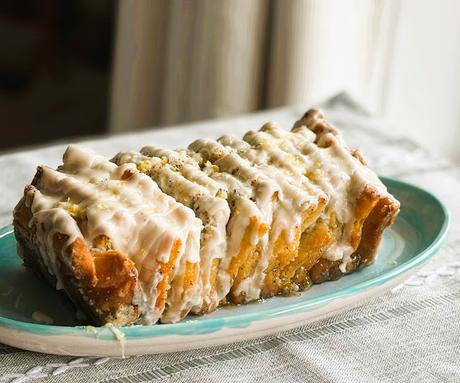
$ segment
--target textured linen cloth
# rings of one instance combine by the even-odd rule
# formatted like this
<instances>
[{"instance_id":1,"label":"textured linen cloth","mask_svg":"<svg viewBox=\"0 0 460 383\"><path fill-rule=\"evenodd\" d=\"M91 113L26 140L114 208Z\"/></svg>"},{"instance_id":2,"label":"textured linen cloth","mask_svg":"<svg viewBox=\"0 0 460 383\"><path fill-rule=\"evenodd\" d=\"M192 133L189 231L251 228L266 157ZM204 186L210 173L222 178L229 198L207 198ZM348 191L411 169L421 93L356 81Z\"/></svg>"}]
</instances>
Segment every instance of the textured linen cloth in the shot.
<instances>
[{"instance_id":1,"label":"textured linen cloth","mask_svg":"<svg viewBox=\"0 0 460 383\"><path fill-rule=\"evenodd\" d=\"M24 351L0 344L0 382L19 382L48 380L52 382L142 382L147 381L180 382L455 382L460 381L460 169L445 160L435 158L408 138L395 137L387 133L384 126L366 116L342 97L324 105L328 116L342 130L349 145L361 149L372 168L382 175L386 175L409 181L435 193L449 208L452 222L449 237L443 249L419 272L406 282L383 295L366 300L360 306L287 332L250 341L192 351L132 357L123 360L112 358L82 358L55 356ZM84 142L88 146L109 157L121 149L139 148L148 143L174 148L182 147L197 137L216 137L225 133L241 134L250 129L258 129L265 121L277 121L286 129L306 110L299 107L289 107L237 118L195 124L164 130L148 131L127 136L117 136ZM0 156L1 181L0 186L0 226L11 223L11 212L22 193L23 186L31 180L37 164L58 165L66 145L56 146L14 153Z\"/></svg>"}]
</instances>

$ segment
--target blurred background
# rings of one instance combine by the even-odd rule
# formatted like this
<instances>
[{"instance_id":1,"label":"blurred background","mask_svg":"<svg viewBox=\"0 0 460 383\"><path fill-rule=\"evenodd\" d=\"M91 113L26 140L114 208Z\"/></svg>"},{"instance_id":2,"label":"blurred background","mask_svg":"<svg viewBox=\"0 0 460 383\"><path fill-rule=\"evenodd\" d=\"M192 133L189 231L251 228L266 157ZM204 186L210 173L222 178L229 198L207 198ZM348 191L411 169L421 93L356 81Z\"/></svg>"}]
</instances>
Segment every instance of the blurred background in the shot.
<instances>
[{"instance_id":1,"label":"blurred background","mask_svg":"<svg viewBox=\"0 0 460 383\"><path fill-rule=\"evenodd\" d=\"M121 0L66 0L3 0L0 4L0 150L14 150L18 147L44 143L65 138L130 131L240 114L292 104L317 104L341 92L346 92L371 114L385 121L386 128L407 136L460 163L460 21L460 2L456 0Z\"/></svg>"}]
</instances>

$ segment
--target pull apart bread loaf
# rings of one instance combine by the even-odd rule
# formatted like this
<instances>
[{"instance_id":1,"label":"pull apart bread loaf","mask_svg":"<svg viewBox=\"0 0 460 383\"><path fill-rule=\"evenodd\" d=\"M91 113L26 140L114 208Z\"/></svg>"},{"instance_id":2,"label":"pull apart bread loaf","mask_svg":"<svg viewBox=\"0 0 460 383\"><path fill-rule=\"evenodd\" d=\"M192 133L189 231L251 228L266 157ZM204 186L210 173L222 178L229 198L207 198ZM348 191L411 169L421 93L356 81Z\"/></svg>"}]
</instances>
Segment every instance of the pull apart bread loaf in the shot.
<instances>
[{"instance_id":1,"label":"pull apart bread loaf","mask_svg":"<svg viewBox=\"0 0 460 383\"><path fill-rule=\"evenodd\" d=\"M322 112L311 109L296 123L290 132L268 123L259 130L246 133L242 139L227 134L217 140L199 139L183 150L170 150L149 146L137 151L120 152L110 161L78 146L70 146L64 155L63 164L56 170L41 166L14 212L14 224L19 253L25 264L37 271L58 289L63 289L73 302L97 324L127 325L134 323L177 322L190 312L196 314L208 313L225 304L237 304L277 295L287 295L307 289L313 284L333 280L373 262L384 229L393 222L399 210L399 203L367 166L359 153L346 147L339 131L325 120Z\"/></svg>"}]
</instances>

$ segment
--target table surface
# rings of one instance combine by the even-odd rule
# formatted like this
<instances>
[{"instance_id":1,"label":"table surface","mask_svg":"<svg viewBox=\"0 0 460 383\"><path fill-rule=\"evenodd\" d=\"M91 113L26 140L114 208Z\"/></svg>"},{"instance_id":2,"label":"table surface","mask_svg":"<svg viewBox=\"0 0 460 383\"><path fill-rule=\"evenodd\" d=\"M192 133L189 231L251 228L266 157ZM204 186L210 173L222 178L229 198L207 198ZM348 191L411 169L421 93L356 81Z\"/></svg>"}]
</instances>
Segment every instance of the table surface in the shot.
<instances>
[{"instance_id":1,"label":"table surface","mask_svg":"<svg viewBox=\"0 0 460 383\"><path fill-rule=\"evenodd\" d=\"M345 98L339 98L325 105L327 116L342 129L347 143L363 152L370 166L379 174L398 178L415 184L434 192L450 209L452 225L446 245L423 269L405 283L379 297L368 299L360 306L289 332L289 337L277 335L220 347L150 356L138 356L125 359L61 357L24 351L0 344L0 382L50 381L133 382L155 381L178 382L302 382L379 382L388 381L433 382L460 381L460 168L442 159L433 157L429 152L409 139L388 134L382 124L362 113ZM304 111L301 107L293 106L235 118L186 125L165 129L159 129L80 142L109 157L120 150L139 148L147 143L173 148L182 147L197 137L216 137L226 132L241 135L246 131L259 128L264 122L275 121L287 129ZM10 223L12 210L22 193L23 186L30 182L37 164L58 165L66 144L12 153L0 156L0 167L2 174L0 185L0 227Z\"/></svg>"}]
</instances>

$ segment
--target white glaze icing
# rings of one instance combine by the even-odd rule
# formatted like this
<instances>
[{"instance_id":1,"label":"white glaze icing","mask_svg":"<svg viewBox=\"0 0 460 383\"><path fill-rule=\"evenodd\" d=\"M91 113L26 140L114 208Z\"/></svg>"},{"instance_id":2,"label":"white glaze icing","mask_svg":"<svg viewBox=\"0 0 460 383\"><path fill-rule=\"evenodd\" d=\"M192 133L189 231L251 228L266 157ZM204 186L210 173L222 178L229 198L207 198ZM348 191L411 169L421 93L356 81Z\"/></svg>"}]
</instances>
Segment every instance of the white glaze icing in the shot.
<instances>
[{"instance_id":1,"label":"white glaze icing","mask_svg":"<svg viewBox=\"0 0 460 383\"><path fill-rule=\"evenodd\" d=\"M324 257L333 261L346 258L347 263L353 250L350 244L350 233L352 226L352 217L355 203L365 185L356 185L358 190L351 194L351 176L354 171L347 167L348 157L344 161L342 152L336 152L334 144L327 148L321 148L312 142L312 132L306 128L302 129L297 129L296 133L286 132L273 126L265 131L269 134L265 137L270 144L276 146L285 153L284 160L278 159L279 163L288 164L290 170L300 175L310 175L311 179L327 194L329 201L322 219L328 222L332 211L336 216L338 221L345 225L342 236L335 241L327 250ZM250 134L247 134L243 139L250 140Z\"/></svg>"},{"instance_id":2,"label":"white glaze icing","mask_svg":"<svg viewBox=\"0 0 460 383\"><path fill-rule=\"evenodd\" d=\"M301 227L304 213L312 212L316 209L320 198L326 199L325 194L307 180L292 176L267 163L264 159L266 155L265 151L253 148L242 140L227 135L222 137L218 140L219 144L211 144L200 139L201 145L205 145L204 153L211 151L213 146L215 152L218 156L214 164L218 166L221 170L233 173L241 179L247 182L248 187L252 188L252 197L265 214L264 218L270 228L267 246L263 250L254 273L241 282L235 289L237 294L242 291L249 301L259 298L269 260L274 254L274 247L280 235L285 235L290 242L294 241L295 232ZM296 238L297 244L300 238Z\"/></svg>"},{"instance_id":3,"label":"white glaze icing","mask_svg":"<svg viewBox=\"0 0 460 383\"><path fill-rule=\"evenodd\" d=\"M303 218L308 219L316 210L320 200L327 201L327 196L305 176L294 175L280 169L269 162L268 157L276 154L269 145L259 145L251 146L246 142L230 135L226 135L218 139L218 142L225 146L229 152L236 153L250 163L253 169L266 179L273 183L275 189L279 190L276 200L271 201L274 205L272 209L272 215L270 223L269 241L266 253L262 256L255 273L244 280L238 290L245 292L250 300L255 299L259 296L269 259L273 256L274 247L280 235L285 235L289 242L294 242L296 230L308 230L308 226L303 226ZM296 238L297 244L300 238ZM262 203L262 208L266 205Z\"/></svg>"},{"instance_id":4,"label":"white glaze icing","mask_svg":"<svg viewBox=\"0 0 460 383\"><path fill-rule=\"evenodd\" d=\"M325 124L324 117L321 113L315 113L305 123L309 125L299 124L290 132L285 131L272 124L268 124L262 129L266 134L267 144L278 148L286 154L277 159L279 164L298 174L307 174L328 196L329 202L322 218L327 221L331 213L335 214L338 220L343 226L342 234L327 250L324 257L332 261L343 260L339 268L345 273L347 264L351 261L350 257L354 250L350 243L355 205L366 185L372 186L381 196L389 195L384 185L373 172L352 155L346 147L338 130L329 125L327 130L316 134L312 132L318 124ZM243 139L251 143L253 132L249 132ZM291 157L292 161L286 160Z\"/></svg>"},{"instance_id":5,"label":"white glaze icing","mask_svg":"<svg viewBox=\"0 0 460 383\"><path fill-rule=\"evenodd\" d=\"M224 237L227 245L226 251L220 263L217 278L217 288L216 295L219 302L225 298L232 286L233 281L228 271L233 258L237 256L241 248L244 235L249 228L251 217L255 217L259 223L263 223L262 214L256 204L251 199L252 191L242 181L230 174L219 171L218 167L207 160L199 153L188 150L173 151L150 146L142 148L141 153L150 156L154 156L167 161L171 165L176 167L181 174L190 181L202 186L209 190L211 195L227 199L230 210L230 215L226 227L222 226L218 228L220 237ZM257 226L252 229L250 237L253 246L257 245L259 241L266 242L266 238L261 238Z\"/></svg>"},{"instance_id":6,"label":"white glaze icing","mask_svg":"<svg viewBox=\"0 0 460 383\"><path fill-rule=\"evenodd\" d=\"M44 166L37 187L31 189L28 196L33 216L31 222L37 229L37 237L43 259L51 272L58 280L57 288L61 288L59 271L53 247L53 239L55 232L69 236L66 245L72 244L77 237L82 238L91 247L94 239L100 235L104 235L110 238L114 248L135 262L143 293L139 303L143 314L143 322L154 323L162 313L154 309L157 294L156 287L162 277L157 271L160 263L168 263L173 244L178 240L182 241L180 252L175 264L175 277L181 274L181 261L186 260L192 263L199 263L199 236L201 229L201 221L197 219L192 211L162 192L149 177L137 171L134 164L116 165L90 151L71 145L64 154L64 163L57 171ZM168 310L180 312L182 302L169 302ZM64 245L60 259L66 261L68 256Z\"/></svg>"},{"instance_id":7,"label":"white glaze icing","mask_svg":"<svg viewBox=\"0 0 460 383\"><path fill-rule=\"evenodd\" d=\"M220 260L226 253L227 240L226 235L226 226L229 219L230 210L226 200L217 196L219 187L210 188L204 187L202 183L208 184L214 182L203 173L200 184L191 175L202 173L198 166L194 167L190 164L184 164L180 161L180 156L173 151L161 150L157 152L150 148L151 157L134 151L120 153L113 159L117 164L130 163L135 163L139 170L145 172L158 184L162 191L172 196L178 201L191 208L204 224L201 234L201 245L200 252L201 262L200 266L202 287L201 293L193 297L189 297L189 301L193 301L194 311L199 312L203 304L207 306L216 307L221 299L212 288L210 279L213 263L216 259ZM181 172L186 172L189 177L184 176ZM160 157L154 157L155 153Z\"/></svg>"}]
</instances>

